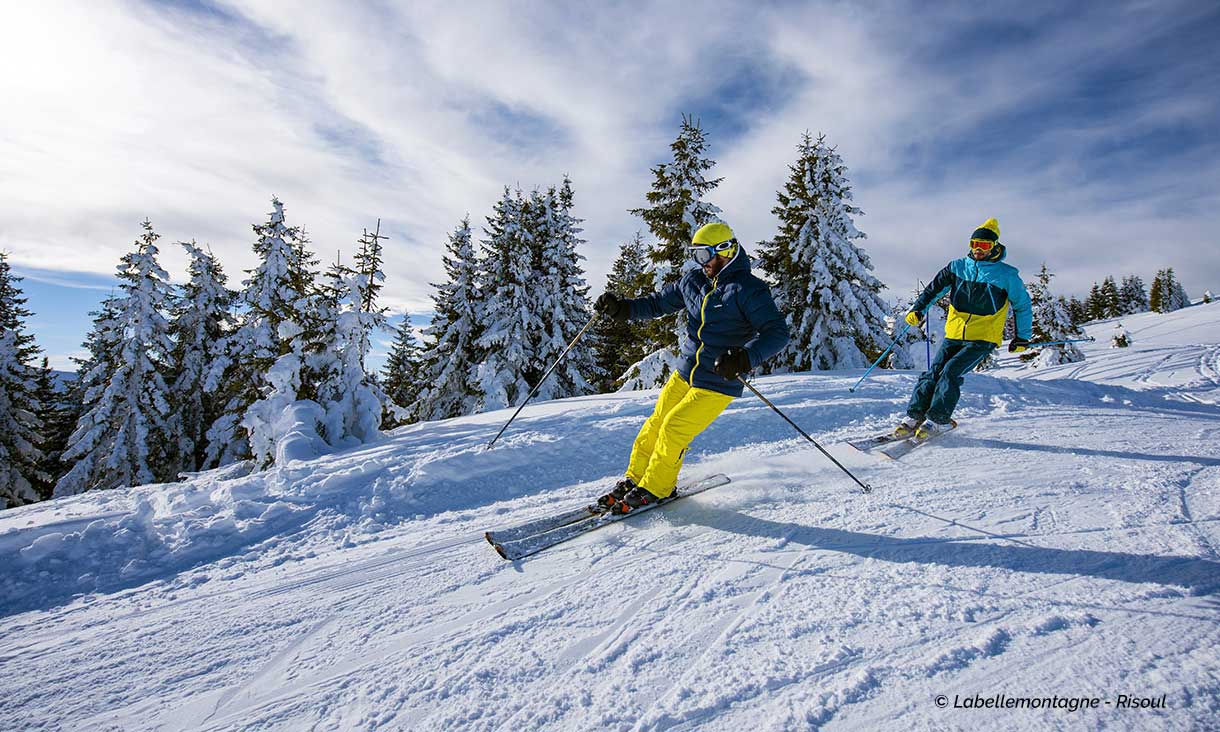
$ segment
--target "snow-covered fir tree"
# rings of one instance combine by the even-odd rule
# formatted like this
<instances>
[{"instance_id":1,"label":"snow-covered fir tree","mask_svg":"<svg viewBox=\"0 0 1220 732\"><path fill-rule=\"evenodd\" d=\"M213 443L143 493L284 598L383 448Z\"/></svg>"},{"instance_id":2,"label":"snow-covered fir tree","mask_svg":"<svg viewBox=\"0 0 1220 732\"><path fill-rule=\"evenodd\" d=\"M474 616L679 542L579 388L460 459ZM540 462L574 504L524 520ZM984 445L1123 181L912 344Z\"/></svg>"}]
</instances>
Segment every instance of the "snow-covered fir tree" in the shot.
<instances>
[{"instance_id":1,"label":"snow-covered fir tree","mask_svg":"<svg viewBox=\"0 0 1220 732\"><path fill-rule=\"evenodd\" d=\"M1203 304L1209 304L1214 301L1214 296L1210 290L1205 290L1202 297Z\"/></svg>"},{"instance_id":2,"label":"snow-covered fir tree","mask_svg":"<svg viewBox=\"0 0 1220 732\"><path fill-rule=\"evenodd\" d=\"M1089 321L1104 319L1106 310L1104 299L1101 294L1100 286L1094 282L1085 301L1085 307Z\"/></svg>"},{"instance_id":3,"label":"snow-covered fir tree","mask_svg":"<svg viewBox=\"0 0 1220 732\"><path fill-rule=\"evenodd\" d=\"M1083 333L1073 322L1063 303L1051 292L1050 283L1053 276L1044 262L1036 280L1028 285L1032 314L1033 342L1066 340L1083 337ZM1032 367L1041 367L1083 361L1086 355L1073 343L1042 347L1030 353L1022 354L1021 360L1029 362Z\"/></svg>"},{"instance_id":4,"label":"snow-covered fir tree","mask_svg":"<svg viewBox=\"0 0 1220 732\"><path fill-rule=\"evenodd\" d=\"M61 464L61 458L80 413L74 408L70 398L70 389L65 387L50 366L48 357L44 356L38 372L36 399L41 409L40 417L42 421L41 433L42 441L40 445L42 456L38 471L40 475L35 487L41 500L52 497L55 483L64 471Z\"/></svg>"},{"instance_id":5,"label":"snow-covered fir tree","mask_svg":"<svg viewBox=\"0 0 1220 732\"><path fill-rule=\"evenodd\" d=\"M327 273L326 284L317 309L320 322L318 343L305 358L309 370L316 375L315 400L323 409L322 436L330 447L343 448L373 441L380 436L383 396L380 387L365 369L365 362L371 346L372 332L386 328L384 310L376 303L376 283L381 279L379 262L372 264L367 259L360 264L367 270L363 272L350 269L337 262Z\"/></svg>"},{"instance_id":6,"label":"snow-covered fir tree","mask_svg":"<svg viewBox=\"0 0 1220 732\"><path fill-rule=\"evenodd\" d=\"M478 403L477 370L481 357L478 341L483 329L481 294L479 290L480 264L475 253L469 217L463 219L448 238L443 263L447 278L446 282L433 285L434 315L430 325L424 332L426 346L423 356L420 391L413 414L419 420L439 419L474 413Z\"/></svg>"},{"instance_id":7,"label":"snow-covered fir tree","mask_svg":"<svg viewBox=\"0 0 1220 732\"><path fill-rule=\"evenodd\" d=\"M688 248L695 231L702 226L719 220L721 209L708 201L707 197L721 182L722 178L709 178L705 176L715 165L715 161L706 156L707 140L699 121L684 115L678 136L671 145L672 160L652 167L654 179L651 189L646 195L648 206L630 210L645 221L656 240L647 251L653 281L650 291L659 291L663 286L677 281L685 268L694 266L689 260ZM677 346L686 335L685 312L643 323L641 329L645 336L647 356L631 368L623 389L646 389L663 385L677 361Z\"/></svg>"},{"instance_id":8,"label":"snow-covered fir tree","mask_svg":"<svg viewBox=\"0 0 1220 732\"><path fill-rule=\"evenodd\" d=\"M1099 289L1099 295L1101 299L1100 306L1100 310L1103 318L1111 318L1121 316L1122 312L1120 291L1113 276L1107 276Z\"/></svg>"},{"instance_id":9,"label":"snow-covered fir tree","mask_svg":"<svg viewBox=\"0 0 1220 732\"><path fill-rule=\"evenodd\" d=\"M630 367L647 356L646 347L642 324L599 317L590 330L590 337L594 346L596 373L600 376L596 386L600 392L613 391L621 386ZM652 292L651 278L648 273L642 233L637 232L631 241L622 245L607 277L605 291L615 293L625 298L636 298Z\"/></svg>"},{"instance_id":10,"label":"snow-covered fir tree","mask_svg":"<svg viewBox=\"0 0 1220 732\"><path fill-rule=\"evenodd\" d=\"M790 168L790 176L783 191L777 193L778 205L771 210L780 220L778 235L760 246L761 261L774 286L777 303L787 319L792 337L785 349L776 358L776 371L797 371L852 368L868 365L888 344L886 321L888 309L878 292L885 286L874 276L870 258L854 243L866 236L856 228L853 218L863 212L851 204L852 194L842 159L821 135L816 141L806 131L798 148L799 158Z\"/></svg>"},{"instance_id":11,"label":"snow-covered fir tree","mask_svg":"<svg viewBox=\"0 0 1220 732\"><path fill-rule=\"evenodd\" d=\"M531 194L528 207L535 274L533 293L542 328L538 336L534 362L544 370L556 364L552 373L540 384L535 398L539 401L587 394L594 390L588 379L594 372L593 350L580 341L559 361L568 345L590 320L592 314L587 297L588 292L578 248L585 241L579 238L581 220L573 215L574 196L570 180L566 175L559 190L551 188L544 194L536 191Z\"/></svg>"},{"instance_id":12,"label":"snow-covered fir tree","mask_svg":"<svg viewBox=\"0 0 1220 732\"><path fill-rule=\"evenodd\" d=\"M98 310L88 313L92 318L92 326L82 346L85 357L70 357L77 367L76 377L71 383L66 398L68 409L74 416L60 458L60 479L80 462L94 460L97 440L86 446L82 456L76 459L68 457L67 449L72 443L77 426L86 414L91 413L101 400L116 368L122 331L118 323L116 306L117 296L113 293L101 302ZM81 470L92 471L93 465L87 465ZM95 438L101 438L101 432L93 433Z\"/></svg>"},{"instance_id":13,"label":"snow-covered fir tree","mask_svg":"<svg viewBox=\"0 0 1220 732\"><path fill-rule=\"evenodd\" d=\"M396 330L395 340L384 367L381 380L387 400L387 408L382 420L390 426L394 427L416 421L422 410L418 402L419 395L424 386L422 378L423 368L423 351L415 335L409 313L404 312L402 322ZM399 408L391 413L391 405Z\"/></svg>"},{"instance_id":14,"label":"snow-covered fir tree","mask_svg":"<svg viewBox=\"0 0 1220 732\"><path fill-rule=\"evenodd\" d=\"M1177 280L1172 267L1159 271L1154 278L1149 296L1150 308L1153 312L1166 313L1171 312L1189 305L1189 299L1181 285Z\"/></svg>"},{"instance_id":15,"label":"snow-covered fir tree","mask_svg":"<svg viewBox=\"0 0 1220 732\"><path fill-rule=\"evenodd\" d=\"M27 332L25 320L33 314L25 307L27 299L17 284L23 279L13 275L6 253L0 251L0 509L39 501L37 486L47 479L41 468L43 463L42 406L38 400L38 372L34 364L40 350L35 343L33 335Z\"/></svg>"},{"instance_id":16,"label":"snow-covered fir tree","mask_svg":"<svg viewBox=\"0 0 1220 732\"><path fill-rule=\"evenodd\" d=\"M478 411L488 411L515 405L529 393L532 384L542 373L535 360L537 345L543 326L534 291L533 233L524 224L526 217L526 202L519 188L515 194L505 187L503 198L496 204L485 229L480 285L483 301L480 318L485 327L477 345L484 356L477 369Z\"/></svg>"},{"instance_id":17,"label":"snow-covered fir tree","mask_svg":"<svg viewBox=\"0 0 1220 732\"><path fill-rule=\"evenodd\" d=\"M1074 296L1067 300L1066 307L1073 323L1078 326L1086 323L1090 320L1088 308L1085 302Z\"/></svg>"},{"instance_id":18,"label":"snow-covered fir tree","mask_svg":"<svg viewBox=\"0 0 1220 732\"><path fill-rule=\"evenodd\" d=\"M180 242L189 257L188 271L189 277L174 305L170 331L175 344L172 360L176 368L171 388L177 444L176 457L178 471L198 471L205 464L208 429L221 414L216 393L204 389L208 377L218 360L224 357L224 339L231 327L231 310L234 294L226 288L227 279L216 257L193 242Z\"/></svg>"},{"instance_id":19,"label":"snow-covered fir tree","mask_svg":"<svg viewBox=\"0 0 1220 732\"><path fill-rule=\"evenodd\" d=\"M1111 343L1111 348L1125 348L1130 346L1133 341L1131 334L1123 327L1121 323L1116 323L1114 331L1112 332Z\"/></svg>"},{"instance_id":20,"label":"snow-covered fir tree","mask_svg":"<svg viewBox=\"0 0 1220 732\"><path fill-rule=\"evenodd\" d=\"M107 326L110 330L102 340L115 350L110 363L98 367L111 369L108 379L91 401L90 409L81 416L63 457L73 467L55 484L55 496L74 495L88 490L132 486L175 479L176 473L173 455L177 442L171 417L170 392L165 377L172 369L173 344L166 314L172 295L168 275L157 262L159 236L146 219L143 234L136 244L136 250L122 257L117 273L121 295L112 299L113 319Z\"/></svg>"},{"instance_id":21,"label":"snow-covered fir tree","mask_svg":"<svg viewBox=\"0 0 1220 732\"><path fill-rule=\"evenodd\" d=\"M310 340L309 327L317 321L313 312L314 260L307 247L307 238L299 227L286 225L283 204L273 197L268 222L253 226L257 238L253 246L260 262L244 282L239 298L241 312L236 329L226 341L225 355L216 362L208 378L207 389L218 392L221 414L208 430L207 467L214 467L255 456L259 465L267 465L274 459L275 440L285 422L278 415L295 402L302 387L302 360Z\"/></svg>"},{"instance_id":22,"label":"snow-covered fir tree","mask_svg":"<svg viewBox=\"0 0 1220 732\"><path fill-rule=\"evenodd\" d=\"M1141 313L1149 310L1148 296L1142 279L1138 275L1124 276L1119 292L1119 315L1125 315Z\"/></svg>"}]
</instances>

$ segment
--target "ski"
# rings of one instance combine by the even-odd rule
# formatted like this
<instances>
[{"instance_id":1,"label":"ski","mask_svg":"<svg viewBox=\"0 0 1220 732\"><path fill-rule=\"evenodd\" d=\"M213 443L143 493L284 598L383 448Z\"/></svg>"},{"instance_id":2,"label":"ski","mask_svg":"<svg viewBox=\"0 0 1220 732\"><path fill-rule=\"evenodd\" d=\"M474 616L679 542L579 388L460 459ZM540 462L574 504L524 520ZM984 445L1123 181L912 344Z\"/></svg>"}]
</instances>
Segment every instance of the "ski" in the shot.
<instances>
[{"instance_id":1,"label":"ski","mask_svg":"<svg viewBox=\"0 0 1220 732\"><path fill-rule=\"evenodd\" d=\"M850 440L846 443L856 449L862 452L869 452L878 447L907 439L906 437L897 437L891 432L887 432L870 437L857 440Z\"/></svg>"},{"instance_id":2,"label":"ski","mask_svg":"<svg viewBox=\"0 0 1220 732\"><path fill-rule=\"evenodd\" d=\"M484 537L492 546L514 541L550 530L604 513L606 509L596 505L588 505L562 513L544 516L519 525L498 530L485 532Z\"/></svg>"},{"instance_id":3,"label":"ski","mask_svg":"<svg viewBox=\"0 0 1220 732\"><path fill-rule=\"evenodd\" d=\"M950 429L925 438L911 437L896 443L881 448L879 452L887 457L896 460L916 449L935 440L952 431L957 427L955 421Z\"/></svg>"},{"instance_id":4,"label":"ski","mask_svg":"<svg viewBox=\"0 0 1220 732\"><path fill-rule=\"evenodd\" d=\"M729 483L730 479L722 474L715 474L686 485L680 485L670 497L634 509L625 515L602 512L562 524L532 535L519 536L515 539L505 540L502 532L490 532L485 536L502 558L512 561L524 558L556 545L623 519L627 519L673 502Z\"/></svg>"}]
</instances>

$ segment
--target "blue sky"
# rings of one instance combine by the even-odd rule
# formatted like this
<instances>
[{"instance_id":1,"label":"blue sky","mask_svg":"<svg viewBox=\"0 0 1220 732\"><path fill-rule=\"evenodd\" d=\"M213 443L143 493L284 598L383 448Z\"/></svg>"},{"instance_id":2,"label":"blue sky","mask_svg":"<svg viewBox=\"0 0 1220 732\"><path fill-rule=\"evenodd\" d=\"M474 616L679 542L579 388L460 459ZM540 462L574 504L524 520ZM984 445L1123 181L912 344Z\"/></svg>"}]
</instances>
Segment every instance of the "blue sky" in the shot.
<instances>
[{"instance_id":1,"label":"blue sky","mask_svg":"<svg viewBox=\"0 0 1220 732\"><path fill-rule=\"evenodd\" d=\"M744 241L757 242L775 232L771 208L803 131L824 132L848 165L868 251L891 297L904 294L961 252L968 233L989 215L999 218L1012 263L1031 275L1046 260L1061 292L1080 293L1106 274L1151 276L1172 265L1192 295L1220 287L1220 260L1206 243L1220 222L1220 4L1195 2L1061 3L697 3L566 5L558 3L328 3L261 0L7 4L0 12L0 95L8 106L0 143L0 247L26 281L35 333L57 366L68 366L117 262L150 217L162 237L163 265L180 279L186 260L173 241L193 239L211 245L235 283L252 263L250 225L265 219L272 194L285 201L290 223L304 224L324 261L351 246L380 216L389 239L386 302L398 312L427 313L446 235L467 212L478 224L505 185L548 186L571 174L585 230L587 275L596 295L618 245L644 226L626 210L639 206L685 112L702 120L723 184L710 197Z\"/></svg>"}]
</instances>

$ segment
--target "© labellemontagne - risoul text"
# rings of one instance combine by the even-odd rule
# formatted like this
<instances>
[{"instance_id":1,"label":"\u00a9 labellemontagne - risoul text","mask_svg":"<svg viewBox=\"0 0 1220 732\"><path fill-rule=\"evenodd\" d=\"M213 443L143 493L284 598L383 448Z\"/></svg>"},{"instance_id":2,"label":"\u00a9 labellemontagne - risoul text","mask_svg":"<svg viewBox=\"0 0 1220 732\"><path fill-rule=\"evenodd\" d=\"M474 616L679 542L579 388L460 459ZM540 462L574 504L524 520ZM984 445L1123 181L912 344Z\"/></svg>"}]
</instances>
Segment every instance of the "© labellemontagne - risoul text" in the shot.
<instances>
[{"instance_id":1,"label":"\u00a9 labellemontagne - risoul text","mask_svg":"<svg viewBox=\"0 0 1220 732\"><path fill-rule=\"evenodd\" d=\"M977 694L965 697L954 694L952 708L959 709L1060 709L1071 712L1087 709L1097 709L1103 706L1119 709L1167 709L1167 693L1157 697L1148 697L1120 694L1113 700L1096 697L1030 697L1010 696L1003 694L984 696Z\"/></svg>"}]
</instances>

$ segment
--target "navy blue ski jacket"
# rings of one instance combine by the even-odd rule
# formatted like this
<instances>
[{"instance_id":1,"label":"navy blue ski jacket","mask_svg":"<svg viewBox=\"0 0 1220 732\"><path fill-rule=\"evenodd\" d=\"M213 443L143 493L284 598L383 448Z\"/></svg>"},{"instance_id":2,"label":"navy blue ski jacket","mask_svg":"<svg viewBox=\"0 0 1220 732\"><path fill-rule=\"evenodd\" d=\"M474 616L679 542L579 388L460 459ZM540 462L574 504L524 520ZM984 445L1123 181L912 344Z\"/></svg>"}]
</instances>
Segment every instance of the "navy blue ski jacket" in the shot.
<instances>
[{"instance_id":1,"label":"navy blue ski jacket","mask_svg":"<svg viewBox=\"0 0 1220 732\"><path fill-rule=\"evenodd\" d=\"M716 358L732 345L747 349L752 369L783 350L789 339L789 332L785 318L778 311L767 284L751 273L749 261L743 246L738 245L736 256L711 280L699 269L687 270L678 282L665 286L660 292L628 301L631 320L653 319L685 309L687 313L688 340L682 347L679 373L690 385L737 397L742 394L743 386L739 380L726 380L713 371Z\"/></svg>"}]
</instances>

